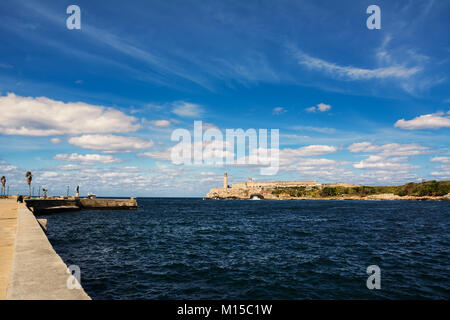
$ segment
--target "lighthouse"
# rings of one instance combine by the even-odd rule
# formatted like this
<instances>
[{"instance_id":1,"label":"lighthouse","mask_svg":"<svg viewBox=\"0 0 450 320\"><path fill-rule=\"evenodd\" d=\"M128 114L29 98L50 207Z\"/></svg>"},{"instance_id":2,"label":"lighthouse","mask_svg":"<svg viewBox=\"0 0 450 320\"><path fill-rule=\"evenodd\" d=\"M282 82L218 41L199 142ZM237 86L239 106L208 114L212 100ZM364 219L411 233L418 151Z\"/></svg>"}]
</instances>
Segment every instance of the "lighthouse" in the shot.
<instances>
[{"instance_id":1,"label":"lighthouse","mask_svg":"<svg viewBox=\"0 0 450 320\"><path fill-rule=\"evenodd\" d=\"M228 178L227 173L224 173L224 188L227 189L228 187Z\"/></svg>"}]
</instances>

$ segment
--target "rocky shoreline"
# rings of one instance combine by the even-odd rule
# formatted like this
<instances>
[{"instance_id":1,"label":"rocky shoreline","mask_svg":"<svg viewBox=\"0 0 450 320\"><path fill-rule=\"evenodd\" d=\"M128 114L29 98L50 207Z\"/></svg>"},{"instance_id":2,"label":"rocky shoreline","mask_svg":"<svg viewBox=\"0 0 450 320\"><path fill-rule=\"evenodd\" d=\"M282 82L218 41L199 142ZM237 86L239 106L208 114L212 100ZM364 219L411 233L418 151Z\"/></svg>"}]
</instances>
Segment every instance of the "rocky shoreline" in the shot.
<instances>
[{"instance_id":1,"label":"rocky shoreline","mask_svg":"<svg viewBox=\"0 0 450 320\"><path fill-rule=\"evenodd\" d=\"M427 201L446 201L450 200L450 180L442 181L425 181L418 183L413 182L398 186L372 186L354 185L346 183L331 183L319 184L316 180L294 181L283 181L255 182L250 178L245 182L233 183L231 187L228 184L228 175L224 174L224 188L211 188L205 197L207 199L237 199L246 200L250 199L271 200L404 200Z\"/></svg>"},{"instance_id":2,"label":"rocky shoreline","mask_svg":"<svg viewBox=\"0 0 450 320\"><path fill-rule=\"evenodd\" d=\"M228 195L220 194L222 195L212 194L208 193L205 199L232 200L249 200L257 198L261 200L375 200L382 201L403 200L426 201L450 201L450 195L442 196L400 196L393 194L384 194L361 196L348 195L327 197L298 197L282 195L283 196L269 195L260 195L256 194L250 195L238 195L232 194Z\"/></svg>"}]
</instances>

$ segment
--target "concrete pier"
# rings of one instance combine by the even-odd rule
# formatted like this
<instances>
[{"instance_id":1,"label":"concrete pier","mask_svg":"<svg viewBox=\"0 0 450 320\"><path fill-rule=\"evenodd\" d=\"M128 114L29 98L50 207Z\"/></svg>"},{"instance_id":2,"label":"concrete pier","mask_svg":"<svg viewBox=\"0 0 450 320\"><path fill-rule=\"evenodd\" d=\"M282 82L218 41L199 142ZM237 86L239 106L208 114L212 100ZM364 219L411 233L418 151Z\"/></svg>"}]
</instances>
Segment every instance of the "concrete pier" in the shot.
<instances>
[{"instance_id":1,"label":"concrete pier","mask_svg":"<svg viewBox=\"0 0 450 320\"><path fill-rule=\"evenodd\" d=\"M67 266L54 250L37 220L24 204L18 204L11 200L0 200L0 299L17 300L89 300L90 298L83 289L68 289L67 282L70 275L67 271Z\"/></svg>"}]
</instances>

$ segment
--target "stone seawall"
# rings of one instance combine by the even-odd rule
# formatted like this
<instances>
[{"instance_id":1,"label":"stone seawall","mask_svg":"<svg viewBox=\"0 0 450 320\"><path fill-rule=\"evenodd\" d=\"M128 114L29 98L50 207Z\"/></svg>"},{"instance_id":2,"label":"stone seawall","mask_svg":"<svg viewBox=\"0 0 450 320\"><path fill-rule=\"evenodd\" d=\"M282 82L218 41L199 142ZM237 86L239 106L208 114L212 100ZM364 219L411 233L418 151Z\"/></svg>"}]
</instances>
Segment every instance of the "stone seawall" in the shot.
<instances>
[{"instance_id":1,"label":"stone seawall","mask_svg":"<svg viewBox=\"0 0 450 320\"><path fill-rule=\"evenodd\" d=\"M25 205L21 204L18 209L17 216L17 230L14 251L8 285L6 299L12 300L91 300L82 288L78 289L68 289L67 284L70 275L67 270L67 266L55 251L46 236L33 214L27 209Z\"/></svg>"},{"instance_id":2,"label":"stone seawall","mask_svg":"<svg viewBox=\"0 0 450 320\"><path fill-rule=\"evenodd\" d=\"M207 193L206 198L215 199L222 199L231 198L246 199L250 198L249 192L250 191L246 189L222 188L212 188L208 194Z\"/></svg>"},{"instance_id":3,"label":"stone seawall","mask_svg":"<svg viewBox=\"0 0 450 320\"><path fill-rule=\"evenodd\" d=\"M429 201L450 201L450 194L445 196L400 196L392 194L382 194L362 196L356 195L348 195L324 197L296 197L285 194L274 195L258 188L246 189L224 188L212 188L205 197L207 199L239 199L243 200L258 197L259 199L270 200L344 200L406 200Z\"/></svg>"},{"instance_id":4,"label":"stone seawall","mask_svg":"<svg viewBox=\"0 0 450 320\"><path fill-rule=\"evenodd\" d=\"M96 198L92 199L84 198L80 198L79 201L81 208L90 209L118 209L116 210L124 209L136 209L138 205L136 198L124 199L116 199Z\"/></svg>"},{"instance_id":5,"label":"stone seawall","mask_svg":"<svg viewBox=\"0 0 450 320\"><path fill-rule=\"evenodd\" d=\"M230 188L212 188L206 196L207 199L250 199L255 196L262 199L276 199L278 198L270 194L263 194L261 188L250 188L246 189Z\"/></svg>"},{"instance_id":6,"label":"stone seawall","mask_svg":"<svg viewBox=\"0 0 450 320\"><path fill-rule=\"evenodd\" d=\"M122 199L94 198L91 199L87 198L70 198L68 199L29 199L25 200L27 207L36 215L42 215L57 212L63 212L74 211L83 209L100 210L102 209L107 210L120 210L137 209L138 204L136 198Z\"/></svg>"}]
</instances>

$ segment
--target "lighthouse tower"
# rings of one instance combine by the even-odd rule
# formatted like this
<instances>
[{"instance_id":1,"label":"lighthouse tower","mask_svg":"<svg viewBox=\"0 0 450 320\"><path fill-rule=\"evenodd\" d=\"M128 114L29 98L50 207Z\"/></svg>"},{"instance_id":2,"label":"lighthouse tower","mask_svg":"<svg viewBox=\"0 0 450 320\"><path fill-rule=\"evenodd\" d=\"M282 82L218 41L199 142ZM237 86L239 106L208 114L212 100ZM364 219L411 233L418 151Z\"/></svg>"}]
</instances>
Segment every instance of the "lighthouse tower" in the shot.
<instances>
[{"instance_id":1,"label":"lighthouse tower","mask_svg":"<svg viewBox=\"0 0 450 320\"><path fill-rule=\"evenodd\" d=\"M228 178L227 173L224 173L224 188L227 189L228 187Z\"/></svg>"}]
</instances>

